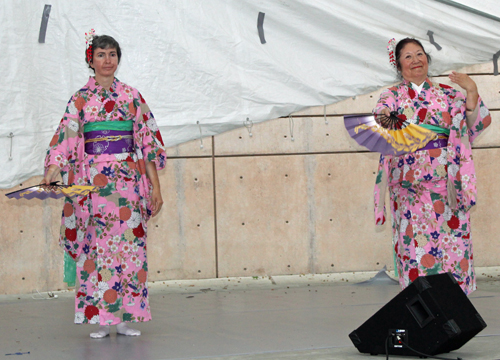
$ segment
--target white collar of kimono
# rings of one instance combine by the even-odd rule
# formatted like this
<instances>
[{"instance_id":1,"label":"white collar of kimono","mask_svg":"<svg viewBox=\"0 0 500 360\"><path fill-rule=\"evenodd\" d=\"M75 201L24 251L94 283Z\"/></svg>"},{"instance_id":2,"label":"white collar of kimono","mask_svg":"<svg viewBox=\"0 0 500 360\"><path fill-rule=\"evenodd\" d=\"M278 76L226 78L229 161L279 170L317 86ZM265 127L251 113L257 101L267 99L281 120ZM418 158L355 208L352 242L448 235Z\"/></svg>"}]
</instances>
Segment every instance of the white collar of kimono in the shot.
<instances>
[{"instance_id":1,"label":"white collar of kimono","mask_svg":"<svg viewBox=\"0 0 500 360\"><path fill-rule=\"evenodd\" d=\"M415 93L419 94L421 91L424 85L425 81L419 86L412 82L411 83L412 88L417 92Z\"/></svg>"}]
</instances>

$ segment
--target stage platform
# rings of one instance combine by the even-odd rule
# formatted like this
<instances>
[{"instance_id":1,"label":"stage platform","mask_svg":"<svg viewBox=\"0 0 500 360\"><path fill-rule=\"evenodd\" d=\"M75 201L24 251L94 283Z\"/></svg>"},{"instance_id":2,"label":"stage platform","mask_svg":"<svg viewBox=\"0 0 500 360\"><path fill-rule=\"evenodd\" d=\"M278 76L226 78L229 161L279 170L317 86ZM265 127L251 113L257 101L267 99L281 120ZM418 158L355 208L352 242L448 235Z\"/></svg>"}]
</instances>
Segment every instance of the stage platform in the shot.
<instances>
[{"instance_id":1,"label":"stage platform","mask_svg":"<svg viewBox=\"0 0 500 360\"><path fill-rule=\"evenodd\" d=\"M215 279L210 280L154 282L149 285L153 322L134 325L143 332L140 337L117 336L113 326L111 336L103 339L91 339L88 334L98 328L94 325L74 325L74 292L70 291L29 295L0 295L0 358L12 360L65 359L77 360L82 359L113 360L117 359L162 360L198 359L223 360L332 360L385 359L385 355L372 356L359 353L348 338L349 334L401 291L399 286L383 272L363 273ZM440 356L451 359L476 360L500 360L500 268L478 268L477 272L479 289L470 296L470 300L489 326L460 349ZM390 359L410 359L419 357L390 357Z\"/></svg>"}]
</instances>

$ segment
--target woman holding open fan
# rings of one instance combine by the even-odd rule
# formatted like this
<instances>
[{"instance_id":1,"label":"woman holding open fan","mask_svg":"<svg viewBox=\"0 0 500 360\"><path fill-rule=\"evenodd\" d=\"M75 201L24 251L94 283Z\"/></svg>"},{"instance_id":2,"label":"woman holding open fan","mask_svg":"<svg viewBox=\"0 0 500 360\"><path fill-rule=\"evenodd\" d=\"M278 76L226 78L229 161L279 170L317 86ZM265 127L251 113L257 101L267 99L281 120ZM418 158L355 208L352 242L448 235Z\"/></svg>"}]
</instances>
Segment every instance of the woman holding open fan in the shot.
<instances>
[{"instance_id":1,"label":"woman holding open fan","mask_svg":"<svg viewBox=\"0 0 500 360\"><path fill-rule=\"evenodd\" d=\"M375 189L375 216L377 226L385 223L385 189L389 188L396 270L399 275L400 284L403 289L418 277L446 272L451 272L465 293L469 294L476 289L469 211L476 201L476 179L471 147L473 141L491 122L489 111L480 98L476 84L468 75L454 72L449 75L450 80L465 90L464 94L447 85L434 83L428 77L428 66L430 58L419 41L411 38L405 38L396 45L394 52L389 49L391 61L403 78L401 83L386 90L382 93L373 113L380 123L394 114L400 119L434 131L437 137L418 150L398 156L381 155Z\"/></svg>"}]
</instances>

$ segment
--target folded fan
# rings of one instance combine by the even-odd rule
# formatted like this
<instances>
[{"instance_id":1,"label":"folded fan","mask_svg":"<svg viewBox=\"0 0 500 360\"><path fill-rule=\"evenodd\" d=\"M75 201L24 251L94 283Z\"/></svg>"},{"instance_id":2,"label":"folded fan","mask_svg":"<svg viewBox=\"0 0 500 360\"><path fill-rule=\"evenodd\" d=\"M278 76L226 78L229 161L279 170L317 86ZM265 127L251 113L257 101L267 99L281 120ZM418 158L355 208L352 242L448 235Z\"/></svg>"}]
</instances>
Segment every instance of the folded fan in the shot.
<instances>
[{"instance_id":1,"label":"folded fan","mask_svg":"<svg viewBox=\"0 0 500 360\"><path fill-rule=\"evenodd\" d=\"M57 182L53 182L48 185L36 185L5 194L9 198L20 199L22 198L27 199L31 199L35 198L43 200L43 199L52 198L57 199L65 196L71 198L78 195L82 196L86 195L90 192L95 192L99 190L99 187L95 186L77 185L62 185Z\"/></svg>"}]
</instances>

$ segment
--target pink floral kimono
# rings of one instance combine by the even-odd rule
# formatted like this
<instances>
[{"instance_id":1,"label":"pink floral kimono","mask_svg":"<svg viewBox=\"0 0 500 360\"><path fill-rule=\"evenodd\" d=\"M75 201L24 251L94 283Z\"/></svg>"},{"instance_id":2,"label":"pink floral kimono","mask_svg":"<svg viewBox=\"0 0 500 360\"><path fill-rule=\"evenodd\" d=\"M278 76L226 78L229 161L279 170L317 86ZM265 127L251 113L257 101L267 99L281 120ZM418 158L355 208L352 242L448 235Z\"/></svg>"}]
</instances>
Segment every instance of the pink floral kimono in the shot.
<instances>
[{"instance_id":1,"label":"pink floral kimono","mask_svg":"<svg viewBox=\"0 0 500 360\"><path fill-rule=\"evenodd\" d=\"M465 293L469 294L476 289L469 212L476 201L476 177L472 156L471 143L491 122L489 111L480 98L474 112L466 117L466 100L464 95L447 85L433 83L427 79L420 93L416 92L407 81L388 89L382 93L373 113L378 114L386 107L393 111L397 111L400 117L414 123L434 125L449 130L448 142L446 147L418 151L399 156L381 156L375 188L375 218L378 225L385 223L385 190L389 188L392 219L393 241L400 284L403 289L418 277L446 272L451 272Z\"/></svg>"},{"instance_id":2,"label":"pink floral kimono","mask_svg":"<svg viewBox=\"0 0 500 360\"><path fill-rule=\"evenodd\" d=\"M165 167L166 157L161 136L149 107L138 91L116 79L109 89L103 89L92 76L86 85L72 96L59 126L50 144L45 161L45 167L55 164L60 167L64 184L98 185L100 192L65 200L60 237L60 244L77 263L77 277L79 281L76 291L76 305L75 323L87 323L105 325L113 325L122 322L140 322L152 319L148 302L146 242L147 222L151 213L148 207L151 186L146 174L146 162L154 162L158 170ZM104 122L133 122L133 135L130 141L132 151L108 154L104 150L110 143L100 141L97 154L90 155L85 152L83 128L87 123Z\"/></svg>"}]
</instances>

